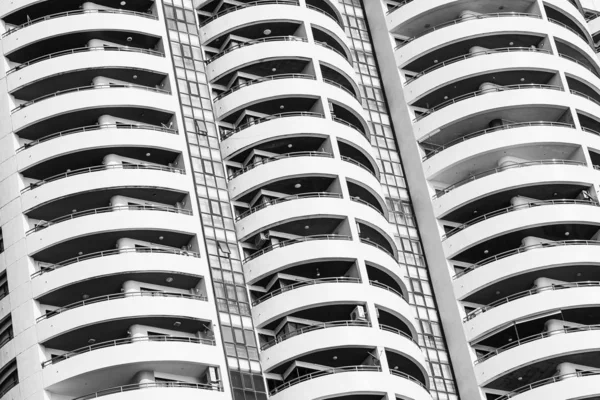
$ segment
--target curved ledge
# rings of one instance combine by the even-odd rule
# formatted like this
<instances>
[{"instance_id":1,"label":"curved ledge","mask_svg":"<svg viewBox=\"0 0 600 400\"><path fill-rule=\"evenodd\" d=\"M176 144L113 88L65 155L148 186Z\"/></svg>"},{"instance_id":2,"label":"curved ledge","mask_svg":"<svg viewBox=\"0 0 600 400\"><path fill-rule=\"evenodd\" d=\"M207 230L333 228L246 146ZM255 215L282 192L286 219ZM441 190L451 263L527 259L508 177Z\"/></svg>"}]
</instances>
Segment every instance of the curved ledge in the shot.
<instances>
[{"instance_id":1,"label":"curved ledge","mask_svg":"<svg viewBox=\"0 0 600 400\"><path fill-rule=\"evenodd\" d=\"M331 323L327 323L305 328L301 331L297 331L284 340L278 341L276 345L263 349L261 356L261 362L265 371L269 371L286 362L314 352L323 351L339 348L349 348L365 346L374 348L380 346L389 349L393 349L409 359L420 368L423 376L427 376L423 354L420 348L411 338L373 327L369 323L353 324L359 321L338 321Z\"/></svg>"},{"instance_id":2,"label":"curved ledge","mask_svg":"<svg viewBox=\"0 0 600 400\"><path fill-rule=\"evenodd\" d=\"M106 396L110 396L109 400L137 400L141 394L136 391L144 389L143 398L146 400L163 400L166 398L175 398L179 400L194 400L198 399L198 389L209 392L202 392L202 398L208 400L223 400L227 399L223 392L223 388L215 385L183 382L170 382L166 383L160 382L133 384L110 388L76 398L73 400L90 400ZM168 388L168 393L163 391Z\"/></svg>"},{"instance_id":3,"label":"curved ledge","mask_svg":"<svg viewBox=\"0 0 600 400\"><path fill-rule=\"evenodd\" d=\"M29 254L33 256L40 251L75 238L79 238L98 233L116 231L162 229L166 231L186 232L191 234L196 231L194 218L189 215L158 212L147 210L119 213L109 213L86 216L86 223L84 224L77 220L69 220L38 232L34 232L26 238Z\"/></svg>"},{"instance_id":4,"label":"curved ledge","mask_svg":"<svg viewBox=\"0 0 600 400\"><path fill-rule=\"evenodd\" d=\"M159 187L171 189L184 193L188 191L188 178L181 169L143 165L128 165L124 168L120 165L102 165L94 167L77 170L54 176L52 181L44 180L42 184L32 184L21 191L22 210L28 210L57 198L65 197L75 193L81 193L101 189L124 187ZM90 179L89 173L93 173L93 179Z\"/></svg>"},{"instance_id":5,"label":"curved ledge","mask_svg":"<svg viewBox=\"0 0 600 400\"><path fill-rule=\"evenodd\" d=\"M200 273L208 273L198 269L200 254L189 251L185 251L177 249L151 248L133 249L113 249L105 251L91 253L68 259L56 264L50 264L38 262L39 270L31 275L32 297L37 298L44 294L65 286L101 276L113 275L130 272L171 272L175 274L182 274L196 276Z\"/></svg>"},{"instance_id":6,"label":"curved ledge","mask_svg":"<svg viewBox=\"0 0 600 400\"><path fill-rule=\"evenodd\" d=\"M510 168L498 173L493 173L481 179L468 182L440 196L436 196L433 201L435 215L440 218L461 206L481 198L487 195L514 188L538 185L545 183L553 184L560 183L587 184L588 179L590 187L595 182L598 171L575 162L567 164L552 164L552 160L547 160L548 164L531 164L523 168Z\"/></svg>"},{"instance_id":7,"label":"curved ledge","mask_svg":"<svg viewBox=\"0 0 600 400\"><path fill-rule=\"evenodd\" d=\"M301 287L283 293L277 296L277 301L268 301L260 303L254 308L253 317L255 325L260 328L265 326L277 319L295 312L313 307L334 304L363 304L366 299L386 309L399 313L403 321L411 330L412 338L416 340L417 334L414 326L413 313L408 303L400 296L395 293L373 286L364 284L358 288L355 283L334 282L317 285L310 285Z\"/></svg>"},{"instance_id":8,"label":"curved ledge","mask_svg":"<svg viewBox=\"0 0 600 400\"><path fill-rule=\"evenodd\" d=\"M598 387L600 387L600 370L594 370L592 371L582 371L574 373L556 376L532 383L507 394L499 397L495 400L506 400L510 399L521 400L535 400L554 397L563 398L589 398L598 394Z\"/></svg>"},{"instance_id":9,"label":"curved ledge","mask_svg":"<svg viewBox=\"0 0 600 400\"><path fill-rule=\"evenodd\" d=\"M451 258L463 251L483 242L511 232L516 232L530 228L566 224L583 224L596 222L600 225L600 205L592 201L563 200L554 201L530 203L513 209L509 211L494 215L488 219L483 219L466 229L462 230L443 242L443 247L447 257Z\"/></svg>"},{"instance_id":10,"label":"curved ledge","mask_svg":"<svg viewBox=\"0 0 600 400\"><path fill-rule=\"evenodd\" d=\"M600 265L600 241L568 240L549 244L537 245L514 249L483 260L478 263L474 264L464 271L454 276L454 287L457 298L462 299L492 284L508 278L534 271L569 265Z\"/></svg>"},{"instance_id":11,"label":"curved ledge","mask_svg":"<svg viewBox=\"0 0 600 400\"><path fill-rule=\"evenodd\" d=\"M552 311L572 308L587 307L597 304L597 299L600 294L600 287L596 286L587 286L585 287L578 287L555 291L544 291L539 293L535 296L528 296L505 304L501 307L491 309L475 318L468 321L464 324L466 336L469 342L476 341L493 332L511 325L515 322Z\"/></svg>"},{"instance_id":12,"label":"curved ledge","mask_svg":"<svg viewBox=\"0 0 600 400\"><path fill-rule=\"evenodd\" d=\"M351 393L360 393L367 394L396 393L401 396L416 400L430 400L431 396L418 380L407 375L400 374L397 370L392 373L382 372L381 367L373 366L350 366L321 371L299 377L272 390L269 397L275 400L310 398L318 399L323 398L332 398Z\"/></svg>"},{"instance_id":13,"label":"curved ledge","mask_svg":"<svg viewBox=\"0 0 600 400\"><path fill-rule=\"evenodd\" d=\"M54 78L61 74L89 69L98 69L100 74L102 68L117 68L141 70L158 72L166 76L171 69L163 53L152 50L142 49L124 46L122 47L88 47L66 50L40 57L19 65L7 71L7 84L8 92L12 93L22 87L50 78Z\"/></svg>"},{"instance_id":14,"label":"curved ledge","mask_svg":"<svg viewBox=\"0 0 600 400\"><path fill-rule=\"evenodd\" d=\"M71 331L79 327L120 319L135 318L143 316L151 317L172 316L182 316L207 321L216 319L214 305L206 301L199 301L177 297L128 296L114 301L99 302L82 307L74 308L63 314L60 313L52 318L41 320L36 326L38 341L42 343L63 333Z\"/></svg>"}]
</instances>

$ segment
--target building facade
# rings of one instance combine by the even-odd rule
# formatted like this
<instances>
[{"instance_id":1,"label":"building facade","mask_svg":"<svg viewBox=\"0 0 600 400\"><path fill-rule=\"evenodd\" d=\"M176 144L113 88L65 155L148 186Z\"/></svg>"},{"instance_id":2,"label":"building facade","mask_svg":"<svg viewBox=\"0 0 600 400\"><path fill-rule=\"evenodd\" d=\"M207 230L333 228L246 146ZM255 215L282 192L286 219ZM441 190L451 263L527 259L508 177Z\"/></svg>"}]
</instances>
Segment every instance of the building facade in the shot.
<instances>
[{"instance_id":1,"label":"building facade","mask_svg":"<svg viewBox=\"0 0 600 400\"><path fill-rule=\"evenodd\" d=\"M438 0L258 0L15 0L0 4L3 25L0 110L0 398L17 400L152 399L220 399L457 400L593 398L598 395L600 366L596 366L597 265L600 140L600 70L594 45L600 38L599 0Z\"/></svg>"}]
</instances>

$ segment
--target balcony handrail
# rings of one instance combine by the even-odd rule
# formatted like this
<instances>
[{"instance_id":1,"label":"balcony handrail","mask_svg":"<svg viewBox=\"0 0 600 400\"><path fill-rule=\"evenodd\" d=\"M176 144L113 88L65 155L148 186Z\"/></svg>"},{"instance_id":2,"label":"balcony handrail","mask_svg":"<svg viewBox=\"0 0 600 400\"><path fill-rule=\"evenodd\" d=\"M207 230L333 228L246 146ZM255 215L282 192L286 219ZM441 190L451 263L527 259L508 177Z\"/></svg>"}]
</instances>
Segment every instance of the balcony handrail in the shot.
<instances>
[{"instance_id":1,"label":"balcony handrail","mask_svg":"<svg viewBox=\"0 0 600 400\"><path fill-rule=\"evenodd\" d=\"M92 51L111 51L132 52L152 55L164 57L165 53L154 50L125 46L97 46L93 47L81 47L54 52L43 56L37 57L24 63L17 65L6 72L6 76L24 68L42 61L66 55Z\"/></svg>"},{"instance_id":2,"label":"balcony handrail","mask_svg":"<svg viewBox=\"0 0 600 400\"><path fill-rule=\"evenodd\" d=\"M253 207L241 214L235 217L236 222L241 220L256 212L271 206L282 203L295 200L311 198L332 198L341 199L343 195L338 193L324 192L308 192L303 194L292 195L272 200L266 203L263 203L258 206Z\"/></svg>"},{"instance_id":3,"label":"balcony handrail","mask_svg":"<svg viewBox=\"0 0 600 400\"><path fill-rule=\"evenodd\" d=\"M429 390L425 384L417 379L408 374L404 372L393 369L390 369L390 374L406 379L412 382L417 384L429 392Z\"/></svg>"},{"instance_id":4,"label":"balcony handrail","mask_svg":"<svg viewBox=\"0 0 600 400\"><path fill-rule=\"evenodd\" d=\"M557 85L539 84L530 83L532 84L518 84L487 88L464 94L445 101L429 109L423 113L418 115L412 122L416 122L442 109L467 99L473 98L491 93L501 92L514 90L537 89L563 91L562 87Z\"/></svg>"},{"instance_id":5,"label":"balcony handrail","mask_svg":"<svg viewBox=\"0 0 600 400\"><path fill-rule=\"evenodd\" d=\"M53 357L49 360L42 362L42 368L53 365L81 354L87 353L95 350L140 342L178 342L211 345L216 345L215 340L201 338L172 336L168 335L157 335L155 336L146 336L130 337L106 341L79 348L62 354L58 356Z\"/></svg>"},{"instance_id":6,"label":"balcony handrail","mask_svg":"<svg viewBox=\"0 0 600 400\"><path fill-rule=\"evenodd\" d=\"M143 90L157 93L170 94L172 93L170 91L159 88L133 84L116 84L109 83L105 84L94 84L85 86L61 90L35 98L36 99L31 100L19 105L11 110L12 114L24 108L44 100L60 96L65 94L98 89L110 89L127 88Z\"/></svg>"},{"instance_id":7,"label":"balcony handrail","mask_svg":"<svg viewBox=\"0 0 600 400\"><path fill-rule=\"evenodd\" d=\"M521 163L510 164L502 167L498 167L481 172L471 176L447 187L433 196L433 200L439 198L453 190L466 184L485 177L511 169L520 168L538 165L563 165L582 166L586 166L585 162L582 162L570 160L534 160Z\"/></svg>"},{"instance_id":8,"label":"balcony handrail","mask_svg":"<svg viewBox=\"0 0 600 400\"><path fill-rule=\"evenodd\" d=\"M558 53L559 56L568 60L572 62L574 62L582 66L587 69L591 72L598 77L599 75L597 71L592 67L580 61L575 58L568 55L562 53Z\"/></svg>"},{"instance_id":9,"label":"balcony handrail","mask_svg":"<svg viewBox=\"0 0 600 400\"><path fill-rule=\"evenodd\" d=\"M527 290L516 293L497 300L486 305L478 308L470 312L463 318L463 322L467 322L480 315L492 309L516 300L550 290L559 290L580 287L600 286L600 281L584 281L582 282L578 282L555 284L550 285Z\"/></svg>"},{"instance_id":10,"label":"balcony handrail","mask_svg":"<svg viewBox=\"0 0 600 400\"><path fill-rule=\"evenodd\" d=\"M308 39L291 35L285 36L276 36L268 37L246 41L247 42L238 43L217 54L205 61L205 64L209 64L229 53L240 48L262 43L284 41L304 42L308 43Z\"/></svg>"},{"instance_id":11,"label":"balcony handrail","mask_svg":"<svg viewBox=\"0 0 600 400\"><path fill-rule=\"evenodd\" d=\"M284 5L292 5L299 6L299 0L259 0L234 6L230 8L220 11L209 18L199 23L199 27L203 27L215 20L223 16L239 10L255 6L279 4Z\"/></svg>"},{"instance_id":12,"label":"balcony handrail","mask_svg":"<svg viewBox=\"0 0 600 400\"><path fill-rule=\"evenodd\" d=\"M436 149L424 156L423 161L427 160L442 151L455 145L476 137L502 130L524 127L537 126L555 126L566 127L574 129L576 128L574 124L561 122L543 121L533 121L531 122L517 122L484 129L462 136L443 145L437 146ZM596 134L600 135L600 133Z\"/></svg>"},{"instance_id":13,"label":"balcony handrail","mask_svg":"<svg viewBox=\"0 0 600 400\"><path fill-rule=\"evenodd\" d=\"M141 383L125 385L103 390L90 394L78 397L72 400L89 400L108 395L142 389L155 388L190 388L215 391L223 391L223 388L220 383L216 384L204 383L174 382L149 382L147 383Z\"/></svg>"},{"instance_id":14,"label":"balcony handrail","mask_svg":"<svg viewBox=\"0 0 600 400\"><path fill-rule=\"evenodd\" d=\"M259 118L249 122L243 124L239 126L234 129L227 129L228 132L224 133L221 133L221 141L222 141L243 130L247 128L261 123L270 121L276 119L282 118L303 116L319 118L325 118L324 114L320 113L305 111L300 111L296 112L288 112L275 114Z\"/></svg>"},{"instance_id":15,"label":"balcony handrail","mask_svg":"<svg viewBox=\"0 0 600 400\"><path fill-rule=\"evenodd\" d=\"M313 279L297 282L293 284L281 287L262 296L252 302L252 306L256 306L270 299L283 293L303 287L329 283L361 283L360 278L350 277L330 277L326 278Z\"/></svg>"},{"instance_id":16,"label":"balcony handrail","mask_svg":"<svg viewBox=\"0 0 600 400\"><path fill-rule=\"evenodd\" d=\"M397 328L387 325L383 324L379 324L379 328L384 331L391 332L399 335L403 337L408 339L414 343L418 345L417 339L416 341L413 336Z\"/></svg>"},{"instance_id":17,"label":"balcony handrail","mask_svg":"<svg viewBox=\"0 0 600 400\"><path fill-rule=\"evenodd\" d=\"M318 235L312 235L294 239L291 239L279 242L266 247L258 251L247 257L243 261L244 264L266 253L274 250L280 248L304 242L323 240L342 240L351 241L352 237L348 235L332 234L320 234Z\"/></svg>"},{"instance_id":18,"label":"balcony handrail","mask_svg":"<svg viewBox=\"0 0 600 400\"><path fill-rule=\"evenodd\" d=\"M509 393L502 395L494 400L507 400L512 398L517 395L542 386L553 383L558 382L565 379L576 377L580 377L600 375L600 370L583 370L575 372L549 377L521 387Z\"/></svg>"},{"instance_id":19,"label":"balcony handrail","mask_svg":"<svg viewBox=\"0 0 600 400\"><path fill-rule=\"evenodd\" d=\"M185 250L165 248L155 247L144 247L142 248L131 248L113 249L94 252L70 258L66 260L56 263L52 263L38 262L40 269L31 275L32 279L45 273L50 272L63 267L86 260L122 254L130 253L145 254L149 253L154 254L170 254L175 255L190 256L195 258L199 258L200 254L196 252Z\"/></svg>"},{"instance_id":20,"label":"balcony handrail","mask_svg":"<svg viewBox=\"0 0 600 400\"><path fill-rule=\"evenodd\" d=\"M136 164L111 164L107 165L102 165L82 168L58 174L31 184L20 191L22 194L28 191L33 190L45 184L58 180L72 176L88 173L113 169L134 169L151 170L171 172L185 175L185 171L182 169L173 167L152 165Z\"/></svg>"},{"instance_id":21,"label":"balcony handrail","mask_svg":"<svg viewBox=\"0 0 600 400\"><path fill-rule=\"evenodd\" d=\"M597 12L587 11L588 13L592 13L593 15L589 17L585 18L586 22L588 22L588 23L593 20L599 17L600 15L600 13Z\"/></svg>"},{"instance_id":22,"label":"balcony handrail","mask_svg":"<svg viewBox=\"0 0 600 400\"><path fill-rule=\"evenodd\" d=\"M395 258L392 252L386 248L371 240L366 238L360 238L360 242L366 244L370 245L379 249L383 251L389 255L393 258Z\"/></svg>"},{"instance_id":23,"label":"balcony handrail","mask_svg":"<svg viewBox=\"0 0 600 400\"><path fill-rule=\"evenodd\" d=\"M86 14L121 14L137 16L155 20L158 20L158 16L149 13L118 9L80 9L78 10L74 10L51 14L28 21L27 22L10 29L2 35L3 38L17 31L40 22L68 16Z\"/></svg>"},{"instance_id":24,"label":"balcony handrail","mask_svg":"<svg viewBox=\"0 0 600 400\"><path fill-rule=\"evenodd\" d=\"M388 15L392 13L394 11L415 0L404 0L386 12L386 15Z\"/></svg>"},{"instance_id":25,"label":"balcony handrail","mask_svg":"<svg viewBox=\"0 0 600 400\"><path fill-rule=\"evenodd\" d=\"M335 52L340 55L345 59L348 60L348 56L346 54L339 50L333 47L327 43L325 42L315 40L314 42L315 44L326 48Z\"/></svg>"},{"instance_id":26,"label":"balcony handrail","mask_svg":"<svg viewBox=\"0 0 600 400\"><path fill-rule=\"evenodd\" d=\"M341 160L355 165L360 167L360 168L364 169L370 173L372 175L376 177L376 175L374 171L373 171L363 164L357 161L350 157L345 156L341 156Z\"/></svg>"},{"instance_id":27,"label":"balcony handrail","mask_svg":"<svg viewBox=\"0 0 600 400\"><path fill-rule=\"evenodd\" d=\"M520 247L502 252L496 255L488 257L476 263L474 263L467 268L454 275L453 279L457 279L474 270L488 264L514 255L541 248L562 246L579 245L591 245L600 246L600 241L590 240L581 240L576 239L572 240L568 240L556 241L548 243L541 243Z\"/></svg>"},{"instance_id":28,"label":"balcony handrail","mask_svg":"<svg viewBox=\"0 0 600 400\"><path fill-rule=\"evenodd\" d=\"M373 209L383 216L385 216L384 212L378 208L374 205L364 200L357 196L350 196L350 200L367 206Z\"/></svg>"},{"instance_id":29,"label":"balcony handrail","mask_svg":"<svg viewBox=\"0 0 600 400\"><path fill-rule=\"evenodd\" d=\"M569 30L574 33L585 41L588 42L588 40L583 33L579 32L573 28L557 20L552 18L548 18L548 21L558 25Z\"/></svg>"},{"instance_id":30,"label":"balcony handrail","mask_svg":"<svg viewBox=\"0 0 600 400\"><path fill-rule=\"evenodd\" d=\"M365 137L368 137L367 134L360 129L356 126L340 118L336 117L332 117L332 119L333 121L350 127L357 131L362 135Z\"/></svg>"},{"instance_id":31,"label":"balcony handrail","mask_svg":"<svg viewBox=\"0 0 600 400\"><path fill-rule=\"evenodd\" d=\"M600 203L592 200L566 199L558 199L556 200L544 200L534 201L523 204L514 205L490 212L470 220L454 228L442 236L442 240L445 240L457 233L465 229L482 221L501 215L509 213L514 211L548 205L569 204L578 204L585 205L600 206Z\"/></svg>"},{"instance_id":32,"label":"balcony handrail","mask_svg":"<svg viewBox=\"0 0 600 400\"><path fill-rule=\"evenodd\" d=\"M571 89L570 92L573 94L587 99L598 105L600 105L600 100L596 100L596 99L590 96L576 90Z\"/></svg>"},{"instance_id":33,"label":"balcony handrail","mask_svg":"<svg viewBox=\"0 0 600 400\"><path fill-rule=\"evenodd\" d=\"M446 22L437 25L433 27L429 28L410 38L409 38L402 43L395 47L395 51L396 50L413 41L430 33L446 27L456 25L460 23L474 20L490 18L513 17L529 17L538 19L542 19L542 16L538 14L527 13L513 12L502 12L500 13L491 13L474 15L470 15L465 17L459 18Z\"/></svg>"},{"instance_id":34,"label":"balcony handrail","mask_svg":"<svg viewBox=\"0 0 600 400\"><path fill-rule=\"evenodd\" d=\"M109 124L102 123L102 124L89 125L70 129L50 134L41 138L25 144L16 150L17 153L30 148L38 144L54 139L77 133L93 131L104 129L116 128L117 129L136 129L157 131L172 134L177 134L177 130L170 128L155 125L135 124L107 123Z\"/></svg>"},{"instance_id":35,"label":"balcony handrail","mask_svg":"<svg viewBox=\"0 0 600 400\"><path fill-rule=\"evenodd\" d=\"M207 301L207 297L203 295L198 295L186 293L182 293L158 291L137 291L135 292L125 292L99 296L75 302L48 312L42 315L36 319L36 323L48 319L57 315L73 309L92 304L113 300L135 297L154 297L177 298L181 298L194 300Z\"/></svg>"},{"instance_id":36,"label":"balcony handrail","mask_svg":"<svg viewBox=\"0 0 600 400\"><path fill-rule=\"evenodd\" d=\"M261 347L261 351L268 349L288 339L310 332L329 328L340 327L370 327L372 326L371 322L367 321L353 320L338 320L340 321L325 322L317 324L306 326L284 334L273 339L268 342L264 343Z\"/></svg>"},{"instance_id":37,"label":"balcony handrail","mask_svg":"<svg viewBox=\"0 0 600 400\"><path fill-rule=\"evenodd\" d=\"M316 11L327 16L335 21L340 27L344 28L343 24L338 18L322 9L316 6L310 5L311 4L306 4L306 6L308 9Z\"/></svg>"},{"instance_id":38,"label":"balcony handrail","mask_svg":"<svg viewBox=\"0 0 600 400\"><path fill-rule=\"evenodd\" d=\"M101 214L120 211L159 211L179 214L188 215L192 215L192 211L170 206L140 205L118 205L114 206L111 206L85 210L65 215L49 221L45 221L37 224L32 228L26 232L26 235L43 230L53 225L66 221L75 219L84 216Z\"/></svg>"},{"instance_id":39,"label":"balcony handrail","mask_svg":"<svg viewBox=\"0 0 600 400\"><path fill-rule=\"evenodd\" d=\"M335 374L339 373L352 372L381 372L381 366L369 365L361 365L357 366L348 366L331 368L327 370L314 372L295 378L276 387L270 391L270 397L286 389L299 383L314 379L323 376Z\"/></svg>"},{"instance_id":40,"label":"balcony handrail","mask_svg":"<svg viewBox=\"0 0 600 400\"><path fill-rule=\"evenodd\" d=\"M323 81L328 84L336 87L340 89L341 89L349 94L354 98L358 100L358 98L356 94L352 91L346 87L338 83L333 80L327 78L323 78Z\"/></svg>"},{"instance_id":41,"label":"balcony handrail","mask_svg":"<svg viewBox=\"0 0 600 400\"><path fill-rule=\"evenodd\" d=\"M411 83L421 77L433 71L460 61L484 55L488 55L500 53L513 52L536 52L548 54L552 54L551 49L546 49L534 47L503 47L499 48L489 49L460 55L435 64L433 66L429 67L413 76L405 82L405 86Z\"/></svg>"},{"instance_id":42,"label":"balcony handrail","mask_svg":"<svg viewBox=\"0 0 600 400\"><path fill-rule=\"evenodd\" d=\"M583 126L581 127L582 131L594 134L600 136L600 132L597 131L590 128L584 127Z\"/></svg>"},{"instance_id":43,"label":"balcony handrail","mask_svg":"<svg viewBox=\"0 0 600 400\"><path fill-rule=\"evenodd\" d=\"M6 382L9 383L5 385L0 392L0 398L1 398L9 392L13 388L19 384L18 377L17 378L13 378L10 382Z\"/></svg>"},{"instance_id":44,"label":"balcony handrail","mask_svg":"<svg viewBox=\"0 0 600 400\"><path fill-rule=\"evenodd\" d=\"M404 299L405 299L404 295L402 293L388 285L373 280L369 280L369 284L372 286L383 289L392 293Z\"/></svg>"},{"instance_id":45,"label":"balcony handrail","mask_svg":"<svg viewBox=\"0 0 600 400\"><path fill-rule=\"evenodd\" d=\"M228 180L231 180L261 165L280 160L298 157L319 157L332 158L334 157L333 153L329 153L324 151L301 151L297 152L293 152L281 154L275 156L271 156L267 158L263 158L250 164L241 169L234 172L228 176Z\"/></svg>"},{"instance_id":46,"label":"balcony handrail","mask_svg":"<svg viewBox=\"0 0 600 400\"><path fill-rule=\"evenodd\" d=\"M299 79L316 80L316 76L308 74L301 74L289 73L287 74L283 74L271 75L250 80L234 86L214 97L213 102L216 102L230 94L235 92L245 87L251 86L260 83L269 81L273 81L283 79Z\"/></svg>"}]
</instances>

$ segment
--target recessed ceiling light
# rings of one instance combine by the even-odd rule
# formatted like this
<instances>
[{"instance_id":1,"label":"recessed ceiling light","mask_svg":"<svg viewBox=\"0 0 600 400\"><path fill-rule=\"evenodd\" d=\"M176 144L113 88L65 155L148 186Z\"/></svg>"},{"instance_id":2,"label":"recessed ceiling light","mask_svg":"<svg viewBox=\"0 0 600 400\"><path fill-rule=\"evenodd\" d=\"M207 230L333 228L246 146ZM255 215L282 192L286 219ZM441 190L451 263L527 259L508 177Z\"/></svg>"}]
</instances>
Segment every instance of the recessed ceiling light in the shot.
<instances>
[{"instance_id":1,"label":"recessed ceiling light","mask_svg":"<svg viewBox=\"0 0 600 400\"><path fill-rule=\"evenodd\" d=\"M289 145L286 147L291 148L293 147L293 144L289 143L291 144L287 144Z\"/></svg>"},{"instance_id":2,"label":"recessed ceiling light","mask_svg":"<svg viewBox=\"0 0 600 400\"><path fill-rule=\"evenodd\" d=\"M298 183L294 185L294 188L298 189L302 187L303 186L299 183Z\"/></svg>"},{"instance_id":3,"label":"recessed ceiling light","mask_svg":"<svg viewBox=\"0 0 600 400\"><path fill-rule=\"evenodd\" d=\"M568 230L566 233L565 231L565 236L569 236L570 234L570 233Z\"/></svg>"},{"instance_id":4,"label":"recessed ceiling light","mask_svg":"<svg viewBox=\"0 0 600 400\"><path fill-rule=\"evenodd\" d=\"M484 254L488 254L489 252L490 251L486 249L485 251L484 249Z\"/></svg>"},{"instance_id":5,"label":"recessed ceiling light","mask_svg":"<svg viewBox=\"0 0 600 400\"><path fill-rule=\"evenodd\" d=\"M283 109L286 107L284 105L279 105L281 106L278 108Z\"/></svg>"},{"instance_id":6,"label":"recessed ceiling light","mask_svg":"<svg viewBox=\"0 0 600 400\"><path fill-rule=\"evenodd\" d=\"M272 72L276 72L277 70L277 68L272 68Z\"/></svg>"},{"instance_id":7,"label":"recessed ceiling light","mask_svg":"<svg viewBox=\"0 0 600 400\"><path fill-rule=\"evenodd\" d=\"M337 356L333 356L332 358L333 360L337 360L339 358Z\"/></svg>"},{"instance_id":8,"label":"recessed ceiling light","mask_svg":"<svg viewBox=\"0 0 600 400\"><path fill-rule=\"evenodd\" d=\"M82 254L83 256L83 251L82 253L81 251L77 254L81 256Z\"/></svg>"},{"instance_id":9,"label":"recessed ceiling light","mask_svg":"<svg viewBox=\"0 0 600 400\"><path fill-rule=\"evenodd\" d=\"M88 298L90 297L89 294L83 294L82 297L83 301L84 300L90 299Z\"/></svg>"},{"instance_id":10,"label":"recessed ceiling light","mask_svg":"<svg viewBox=\"0 0 600 400\"><path fill-rule=\"evenodd\" d=\"M166 282L171 283L173 280L173 278L171 277L167 277L166 280Z\"/></svg>"},{"instance_id":11,"label":"recessed ceiling light","mask_svg":"<svg viewBox=\"0 0 600 400\"><path fill-rule=\"evenodd\" d=\"M434 61L434 63L438 63L439 62L436 58Z\"/></svg>"},{"instance_id":12,"label":"recessed ceiling light","mask_svg":"<svg viewBox=\"0 0 600 400\"><path fill-rule=\"evenodd\" d=\"M583 274L580 272L579 272L575 275L579 277Z\"/></svg>"},{"instance_id":13,"label":"recessed ceiling light","mask_svg":"<svg viewBox=\"0 0 600 400\"><path fill-rule=\"evenodd\" d=\"M499 291L494 292L497 294L495 295L498 295L502 292Z\"/></svg>"},{"instance_id":14,"label":"recessed ceiling light","mask_svg":"<svg viewBox=\"0 0 600 400\"><path fill-rule=\"evenodd\" d=\"M139 77L137 75L133 75L133 79L135 80Z\"/></svg>"},{"instance_id":15,"label":"recessed ceiling light","mask_svg":"<svg viewBox=\"0 0 600 400\"><path fill-rule=\"evenodd\" d=\"M305 225L304 228L305 230L306 228L306 230L310 228L310 226L309 225Z\"/></svg>"},{"instance_id":16,"label":"recessed ceiling light","mask_svg":"<svg viewBox=\"0 0 600 400\"><path fill-rule=\"evenodd\" d=\"M399 367L398 366L394 366L393 368L394 370L398 370Z\"/></svg>"},{"instance_id":17,"label":"recessed ceiling light","mask_svg":"<svg viewBox=\"0 0 600 400\"><path fill-rule=\"evenodd\" d=\"M522 377L521 377L516 378L520 381L524 378Z\"/></svg>"},{"instance_id":18,"label":"recessed ceiling light","mask_svg":"<svg viewBox=\"0 0 600 400\"><path fill-rule=\"evenodd\" d=\"M179 321L175 321L177 322L173 322L175 323L173 324L175 327L179 327L181 324L181 322Z\"/></svg>"},{"instance_id":19,"label":"recessed ceiling light","mask_svg":"<svg viewBox=\"0 0 600 400\"><path fill-rule=\"evenodd\" d=\"M479 211L475 210L474 209L473 214L477 214L478 212Z\"/></svg>"},{"instance_id":20,"label":"recessed ceiling light","mask_svg":"<svg viewBox=\"0 0 600 400\"><path fill-rule=\"evenodd\" d=\"M444 100L447 100L448 98L448 96L444 96Z\"/></svg>"},{"instance_id":21,"label":"recessed ceiling light","mask_svg":"<svg viewBox=\"0 0 600 400\"><path fill-rule=\"evenodd\" d=\"M159 236L159 240L161 240L161 242L164 238L164 236Z\"/></svg>"},{"instance_id":22,"label":"recessed ceiling light","mask_svg":"<svg viewBox=\"0 0 600 400\"><path fill-rule=\"evenodd\" d=\"M126 40L128 41L126 42L130 42L134 39L130 36L129 37L128 36Z\"/></svg>"},{"instance_id":23,"label":"recessed ceiling light","mask_svg":"<svg viewBox=\"0 0 600 400\"><path fill-rule=\"evenodd\" d=\"M525 78L521 78L520 81L523 82L525 81Z\"/></svg>"},{"instance_id":24,"label":"recessed ceiling light","mask_svg":"<svg viewBox=\"0 0 600 400\"><path fill-rule=\"evenodd\" d=\"M263 32L264 35L269 35L273 32L271 30L267 28L267 30L266 28Z\"/></svg>"},{"instance_id":25,"label":"recessed ceiling light","mask_svg":"<svg viewBox=\"0 0 600 400\"><path fill-rule=\"evenodd\" d=\"M557 196L558 195L556 191L555 193L554 191L553 196Z\"/></svg>"},{"instance_id":26,"label":"recessed ceiling light","mask_svg":"<svg viewBox=\"0 0 600 400\"><path fill-rule=\"evenodd\" d=\"M73 209L72 212L72 213L76 213L77 211L77 209Z\"/></svg>"},{"instance_id":27,"label":"recessed ceiling light","mask_svg":"<svg viewBox=\"0 0 600 400\"><path fill-rule=\"evenodd\" d=\"M514 42L511 41L510 43L509 41L509 45L512 46L514 45Z\"/></svg>"},{"instance_id":28,"label":"recessed ceiling light","mask_svg":"<svg viewBox=\"0 0 600 400\"><path fill-rule=\"evenodd\" d=\"M151 154L149 151L147 154L146 152L146 157L150 157L151 155Z\"/></svg>"},{"instance_id":29,"label":"recessed ceiling light","mask_svg":"<svg viewBox=\"0 0 600 400\"><path fill-rule=\"evenodd\" d=\"M88 340L89 345L90 344L93 344L97 341L95 339L91 338Z\"/></svg>"},{"instance_id":30,"label":"recessed ceiling light","mask_svg":"<svg viewBox=\"0 0 600 400\"><path fill-rule=\"evenodd\" d=\"M121 6L125 6L127 4L126 1L121 1L120 4Z\"/></svg>"}]
</instances>

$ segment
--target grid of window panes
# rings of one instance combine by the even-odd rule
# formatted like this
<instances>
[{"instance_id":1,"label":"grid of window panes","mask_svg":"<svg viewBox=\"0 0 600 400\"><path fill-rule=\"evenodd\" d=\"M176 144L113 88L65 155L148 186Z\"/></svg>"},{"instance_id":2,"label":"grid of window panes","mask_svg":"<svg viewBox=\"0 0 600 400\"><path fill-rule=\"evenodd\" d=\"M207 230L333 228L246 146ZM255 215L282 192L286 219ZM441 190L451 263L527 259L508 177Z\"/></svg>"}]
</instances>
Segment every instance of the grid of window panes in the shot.
<instances>
[{"instance_id":1,"label":"grid of window panes","mask_svg":"<svg viewBox=\"0 0 600 400\"><path fill-rule=\"evenodd\" d=\"M199 205L222 334L232 386L234 400L267 400L266 390L260 366L256 338L251 318L249 301L239 253L223 164L221 158L216 129L202 55L195 13L191 0L163 0L163 3L185 126Z\"/></svg>"},{"instance_id":2,"label":"grid of window panes","mask_svg":"<svg viewBox=\"0 0 600 400\"><path fill-rule=\"evenodd\" d=\"M358 75L363 104L371 123L371 142L378 153L378 159L382 172L382 183L390 212L390 218L399 252L399 264L410 283L409 301L418 319L419 342L428 362L432 397L442 400L453 400L458 399L452 371L429 279L428 272L412 210L411 203L401 163L382 88L370 37L363 10L361 0L338 0L341 4L347 21L346 32L351 41L355 69Z\"/></svg>"}]
</instances>

